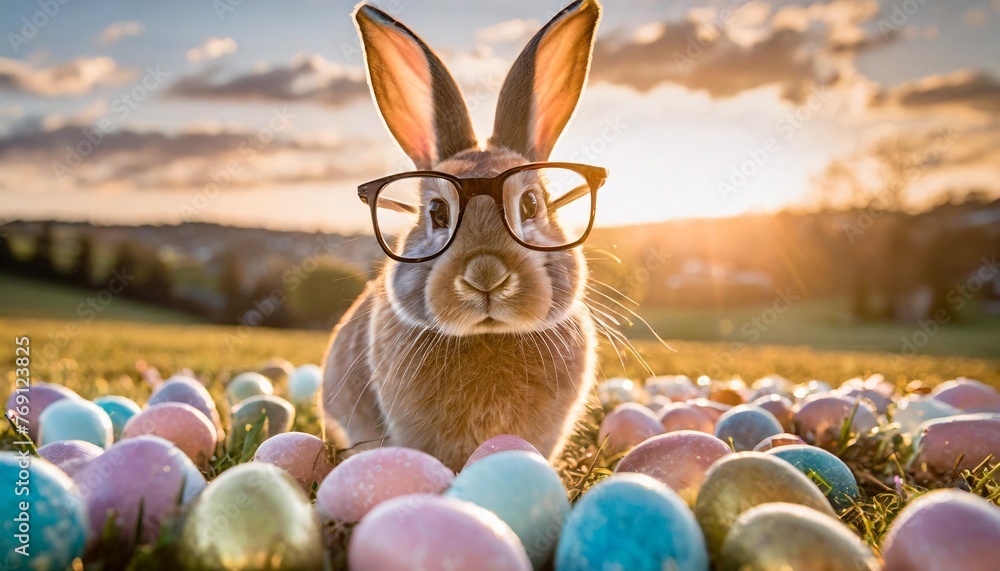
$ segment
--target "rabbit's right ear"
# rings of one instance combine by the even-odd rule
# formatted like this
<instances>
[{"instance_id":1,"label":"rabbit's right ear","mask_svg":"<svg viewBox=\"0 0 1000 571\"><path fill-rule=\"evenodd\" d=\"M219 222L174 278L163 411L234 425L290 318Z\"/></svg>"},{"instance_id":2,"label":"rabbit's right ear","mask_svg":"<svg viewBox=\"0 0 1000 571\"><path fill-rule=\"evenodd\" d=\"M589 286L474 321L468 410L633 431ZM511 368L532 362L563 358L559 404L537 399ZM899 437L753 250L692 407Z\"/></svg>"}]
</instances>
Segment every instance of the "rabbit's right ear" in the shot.
<instances>
[{"instance_id":1,"label":"rabbit's right ear","mask_svg":"<svg viewBox=\"0 0 1000 571\"><path fill-rule=\"evenodd\" d=\"M457 85L438 57L409 29L380 10L368 4L360 4L354 15L362 42L368 78L376 104L387 127L404 151L414 162L418 169L428 169L434 164L464 150L476 147L477 143L466 104Z\"/></svg>"}]
</instances>

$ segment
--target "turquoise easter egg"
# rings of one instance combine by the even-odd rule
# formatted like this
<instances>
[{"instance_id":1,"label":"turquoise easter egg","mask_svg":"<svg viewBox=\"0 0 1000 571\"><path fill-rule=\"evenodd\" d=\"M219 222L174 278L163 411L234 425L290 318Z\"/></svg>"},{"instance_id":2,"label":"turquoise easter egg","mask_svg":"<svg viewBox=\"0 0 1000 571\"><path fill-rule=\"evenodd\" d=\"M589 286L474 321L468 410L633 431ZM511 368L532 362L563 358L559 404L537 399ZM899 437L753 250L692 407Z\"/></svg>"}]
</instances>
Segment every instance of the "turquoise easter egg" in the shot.
<instances>
[{"instance_id":1,"label":"turquoise easter egg","mask_svg":"<svg viewBox=\"0 0 1000 571\"><path fill-rule=\"evenodd\" d=\"M254 372L245 372L237 375L226 384L226 391L230 404L234 405L244 400L253 396L273 394L273 386L270 380L262 374Z\"/></svg>"},{"instance_id":2,"label":"turquoise easter egg","mask_svg":"<svg viewBox=\"0 0 1000 571\"><path fill-rule=\"evenodd\" d=\"M715 430L715 436L725 442L730 443L736 452L750 451L766 438L782 433L784 430L781 424L775 416L761 407L752 405L739 405L722 414L716 423Z\"/></svg>"},{"instance_id":3,"label":"turquoise easter egg","mask_svg":"<svg viewBox=\"0 0 1000 571\"><path fill-rule=\"evenodd\" d=\"M492 454L465 468L455 479L445 495L468 501L487 509L495 514L517 534L525 548L535 568L539 568L548 561L555 549L564 520L570 509L565 489L559 477L541 455L525 451L513 450Z\"/></svg>"},{"instance_id":4,"label":"turquoise easter egg","mask_svg":"<svg viewBox=\"0 0 1000 571\"><path fill-rule=\"evenodd\" d=\"M305 364L296 368L289 377L288 382L288 391L289 399L293 404L300 405L305 405L312 404L322 384L322 369L318 366L314 364Z\"/></svg>"},{"instance_id":5,"label":"turquoise easter egg","mask_svg":"<svg viewBox=\"0 0 1000 571\"><path fill-rule=\"evenodd\" d=\"M0 553L4 558L0 563L0 568L61 571L70 567L74 559L83 555L87 539L87 513L85 505L73 481L55 466L40 458L23 455L18 452L4 451L0 454L0 510L3 516L0 520Z\"/></svg>"},{"instance_id":6,"label":"turquoise easter egg","mask_svg":"<svg viewBox=\"0 0 1000 571\"><path fill-rule=\"evenodd\" d=\"M113 443L113 426L110 416L98 405L86 400L66 398L53 403L39 416L39 444L43 446L50 443L62 440L79 440L91 443L106 449Z\"/></svg>"},{"instance_id":7,"label":"turquoise easter egg","mask_svg":"<svg viewBox=\"0 0 1000 571\"><path fill-rule=\"evenodd\" d=\"M708 571L709 561L705 541L694 515L682 499L666 486L648 476L630 473L613 475L592 487L578 502L566 521L557 549L555 569L559 571L600 571L608 569L627 569L631 571L661 571L665 569L680 571Z\"/></svg>"},{"instance_id":8,"label":"turquoise easter egg","mask_svg":"<svg viewBox=\"0 0 1000 571\"><path fill-rule=\"evenodd\" d=\"M843 510L848 508L860 498L860 491L856 479L848 466L836 456L827 451L814 446L801 444L797 445L782 446L766 451L765 454L772 455L788 462L811 479L827 497L833 507L838 510Z\"/></svg>"},{"instance_id":9,"label":"turquoise easter egg","mask_svg":"<svg viewBox=\"0 0 1000 571\"><path fill-rule=\"evenodd\" d=\"M97 397L93 402L103 409L109 416L112 422L114 439L116 441L120 439L124 426L129 419L141 412L141 408L133 401L125 397L114 395Z\"/></svg>"}]
</instances>

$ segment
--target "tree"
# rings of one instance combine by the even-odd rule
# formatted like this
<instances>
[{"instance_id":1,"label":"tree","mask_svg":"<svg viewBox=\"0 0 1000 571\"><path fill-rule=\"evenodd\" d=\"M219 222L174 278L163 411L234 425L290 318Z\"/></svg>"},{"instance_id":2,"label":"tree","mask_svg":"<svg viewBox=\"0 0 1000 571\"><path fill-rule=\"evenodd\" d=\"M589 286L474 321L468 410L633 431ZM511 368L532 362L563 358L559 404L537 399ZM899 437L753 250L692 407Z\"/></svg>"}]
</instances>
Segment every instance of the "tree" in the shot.
<instances>
[{"instance_id":1,"label":"tree","mask_svg":"<svg viewBox=\"0 0 1000 571\"><path fill-rule=\"evenodd\" d=\"M93 268L93 242L90 236L84 234L79 240L77 258L71 274L71 279L83 287L89 287L91 283Z\"/></svg>"}]
</instances>

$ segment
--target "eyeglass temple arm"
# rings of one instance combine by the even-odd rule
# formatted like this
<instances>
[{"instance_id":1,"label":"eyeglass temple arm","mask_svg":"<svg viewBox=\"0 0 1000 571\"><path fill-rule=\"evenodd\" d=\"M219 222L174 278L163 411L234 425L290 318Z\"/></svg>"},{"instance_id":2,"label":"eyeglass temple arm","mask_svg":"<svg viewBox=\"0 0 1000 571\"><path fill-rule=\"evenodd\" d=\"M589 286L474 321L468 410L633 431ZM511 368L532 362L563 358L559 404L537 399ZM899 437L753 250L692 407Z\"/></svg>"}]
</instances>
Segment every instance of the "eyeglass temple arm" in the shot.
<instances>
[{"instance_id":1,"label":"eyeglass temple arm","mask_svg":"<svg viewBox=\"0 0 1000 571\"><path fill-rule=\"evenodd\" d=\"M577 187L549 203L549 207L551 210L555 210L581 197L590 192L590 185L589 184L584 184Z\"/></svg>"}]
</instances>

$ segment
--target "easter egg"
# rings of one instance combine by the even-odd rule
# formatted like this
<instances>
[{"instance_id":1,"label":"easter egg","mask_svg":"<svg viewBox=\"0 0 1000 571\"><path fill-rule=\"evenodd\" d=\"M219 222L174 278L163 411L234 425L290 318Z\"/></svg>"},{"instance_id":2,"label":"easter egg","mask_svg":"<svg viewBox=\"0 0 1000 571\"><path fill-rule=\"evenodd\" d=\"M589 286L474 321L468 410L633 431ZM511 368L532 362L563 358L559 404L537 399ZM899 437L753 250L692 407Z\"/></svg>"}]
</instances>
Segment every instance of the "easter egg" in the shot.
<instances>
[{"instance_id":1,"label":"easter egg","mask_svg":"<svg viewBox=\"0 0 1000 571\"><path fill-rule=\"evenodd\" d=\"M93 402L103 409L108 415L112 422L114 441L120 439L124 426L129 419L141 412L141 408L133 401L125 397L112 395L95 398Z\"/></svg>"},{"instance_id":2,"label":"easter egg","mask_svg":"<svg viewBox=\"0 0 1000 571\"><path fill-rule=\"evenodd\" d=\"M703 536L689 507L669 488L650 477L640 474L616 474L591 487L577 503L567 519L558 545L555 566L556 570L597 571L612 569L627 569L631 571L660 571L667 569L678 571L708 571L709 563Z\"/></svg>"},{"instance_id":3,"label":"easter egg","mask_svg":"<svg viewBox=\"0 0 1000 571\"><path fill-rule=\"evenodd\" d=\"M766 438L783 432L782 425L772 414L761 408L751 405L741 405L733 408L720 416L716 423L714 433L717 438L732 445L735 451L749 451Z\"/></svg>"},{"instance_id":4,"label":"easter egg","mask_svg":"<svg viewBox=\"0 0 1000 571\"><path fill-rule=\"evenodd\" d=\"M708 399L712 401L722 403L731 406L735 406L744 404L744 399L740 393L730 388L718 388L710 392Z\"/></svg>"},{"instance_id":5,"label":"easter egg","mask_svg":"<svg viewBox=\"0 0 1000 571\"><path fill-rule=\"evenodd\" d=\"M615 473L626 473L633 472L647 475L667 485L689 505L693 506L707 470L715 461L732 452L728 445L711 435L695 431L677 431L653 437L641 443L630 451L615 467Z\"/></svg>"},{"instance_id":6,"label":"easter egg","mask_svg":"<svg viewBox=\"0 0 1000 571\"><path fill-rule=\"evenodd\" d=\"M296 405L308 405L314 402L322 384L322 369L318 366L314 364L306 364L300 366L293 371L288 380L288 393L290 401Z\"/></svg>"},{"instance_id":7,"label":"easter egg","mask_svg":"<svg viewBox=\"0 0 1000 571\"><path fill-rule=\"evenodd\" d=\"M192 406L177 402L163 402L149 407L128 421L123 430L123 439L146 435L159 436L171 442L180 449L198 466L206 466L214 453L217 440L215 428L205 416Z\"/></svg>"},{"instance_id":8,"label":"easter egg","mask_svg":"<svg viewBox=\"0 0 1000 571\"><path fill-rule=\"evenodd\" d=\"M289 402L279 397L271 395L258 395L247 398L235 406L231 412L231 437L233 443L242 443L254 424L260 420L262 416L266 418L266 438L289 431L292 427L295 415L295 409Z\"/></svg>"},{"instance_id":9,"label":"easter egg","mask_svg":"<svg viewBox=\"0 0 1000 571\"><path fill-rule=\"evenodd\" d=\"M693 408L707 415L712 421L714 430L714 425L723 414L732 408L732 406L702 398L690 400L685 403L688 407Z\"/></svg>"},{"instance_id":10,"label":"easter egg","mask_svg":"<svg viewBox=\"0 0 1000 571\"><path fill-rule=\"evenodd\" d=\"M853 400L844 396L826 395L813 398L796 406L794 414L796 433L809 443L826 448L836 447L840 440L841 428L849 420L851 434L866 433L878 425L874 410L863 400Z\"/></svg>"},{"instance_id":11,"label":"easter egg","mask_svg":"<svg viewBox=\"0 0 1000 571\"><path fill-rule=\"evenodd\" d=\"M720 554L720 571L879 571L879 564L868 546L844 525L835 519L803 506L786 503L769 503L748 509L735 521L725 539Z\"/></svg>"},{"instance_id":12,"label":"easter egg","mask_svg":"<svg viewBox=\"0 0 1000 571\"><path fill-rule=\"evenodd\" d=\"M788 433L782 433L764 439L754 448L753 452L764 452L781 446L785 446L801 444L805 444L805 441L796 435Z\"/></svg>"},{"instance_id":13,"label":"easter egg","mask_svg":"<svg viewBox=\"0 0 1000 571\"><path fill-rule=\"evenodd\" d=\"M244 372L237 375L226 384L226 392L230 403L234 405L253 396L268 395L273 395L273 386L270 380L259 373L253 372Z\"/></svg>"},{"instance_id":14,"label":"easter egg","mask_svg":"<svg viewBox=\"0 0 1000 571\"><path fill-rule=\"evenodd\" d=\"M935 490L920 496L903 509L893 522L881 545L885 571L909 571L918 569L922 571L994 571L1000 568L1000 509L983 498L959 490Z\"/></svg>"},{"instance_id":15,"label":"easter egg","mask_svg":"<svg viewBox=\"0 0 1000 571\"><path fill-rule=\"evenodd\" d=\"M60 440L38 448L38 455L62 470L67 474L71 476L87 463L103 453L104 449L92 443L78 440Z\"/></svg>"},{"instance_id":16,"label":"easter egg","mask_svg":"<svg viewBox=\"0 0 1000 571\"><path fill-rule=\"evenodd\" d=\"M770 375L761 378L753 382L750 387L752 390L751 397L751 401L760 399L763 397L772 395L783 396L790 396L794 388L792 383L786 378L776 375Z\"/></svg>"},{"instance_id":17,"label":"easter egg","mask_svg":"<svg viewBox=\"0 0 1000 571\"><path fill-rule=\"evenodd\" d=\"M493 454L464 469L455 479L445 495L473 503L494 513L515 532L526 550L535 568L540 568L551 556L555 549L563 522L570 509L565 489L559 477L544 458L536 453L514 450Z\"/></svg>"},{"instance_id":18,"label":"easter egg","mask_svg":"<svg viewBox=\"0 0 1000 571\"><path fill-rule=\"evenodd\" d=\"M613 378L597 384L596 391L599 399L603 406L607 407L620 403L636 402L639 403L645 402L647 395L643 387L638 383L626 378Z\"/></svg>"},{"instance_id":19,"label":"easter egg","mask_svg":"<svg viewBox=\"0 0 1000 571\"><path fill-rule=\"evenodd\" d=\"M914 443L916 453L912 461L911 468L914 476L919 483L946 482L960 475L963 470L974 468L992 454L993 460L1000 459L1000 415L979 413L962 415L936 419L924 423L920 429L919 437Z\"/></svg>"},{"instance_id":20,"label":"easter egg","mask_svg":"<svg viewBox=\"0 0 1000 571\"><path fill-rule=\"evenodd\" d=\"M685 404L678 403L660 411L659 419L663 431L667 433L683 430L693 430L710 434L714 434L714 419L703 411Z\"/></svg>"},{"instance_id":21,"label":"easter egg","mask_svg":"<svg viewBox=\"0 0 1000 571\"><path fill-rule=\"evenodd\" d=\"M676 402L682 402L691 399L697 398L702 395L701 391L688 376L669 375L653 377L647 381L644 388L649 395L654 396L662 396Z\"/></svg>"},{"instance_id":22,"label":"easter egg","mask_svg":"<svg viewBox=\"0 0 1000 571\"><path fill-rule=\"evenodd\" d=\"M39 442L39 418L43 411L54 402L64 399L82 399L75 392L63 386L55 384L42 382L34 382L28 387L19 387L9 396L4 410L14 411L15 416L24 419L30 437L35 443Z\"/></svg>"},{"instance_id":23,"label":"easter egg","mask_svg":"<svg viewBox=\"0 0 1000 571\"><path fill-rule=\"evenodd\" d=\"M777 394L771 394L762 396L752 402L752 404L765 410L773 415L779 422L785 432L790 432L793 427L793 420L794 416L792 410L793 405L792 401L787 398Z\"/></svg>"},{"instance_id":24,"label":"easter egg","mask_svg":"<svg viewBox=\"0 0 1000 571\"><path fill-rule=\"evenodd\" d=\"M374 508L354 529L351 535L348 552L348 565L351 571L445 571L471 569L485 571L529 571L533 566L514 532L493 513L474 504L453 498L419 494L391 499Z\"/></svg>"},{"instance_id":25,"label":"easter egg","mask_svg":"<svg viewBox=\"0 0 1000 571\"><path fill-rule=\"evenodd\" d=\"M600 426L598 437L598 443L603 445L603 450L610 455L622 452L650 437L663 433L662 425L653 413L643 406L635 403L624 403L617 406L606 415Z\"/></svg>"},{"instance_id":26,"label":"easter egg","mask_svg":"<svg viewBox=\"0 0 1000 571\"><path fill-rule=\"evenodd\" d=\"M113 426L109 415L95 403L81 399L66 398L54 402L43 411L38 420L40 426L39 435L39 444L43 446L60 440L80 440L92 443L102 448L108 448L113 442Z\"/></svg>"},{"instance_id":27,"label":"easter egg","mask_svg":"<svg viewBox=\"0 0 1000 571\"><path fill-rule=\"evenodd\" d=\"M129 546L135 538L135 530L140 529L142 533L138 538L141 543L149 543L157 538L162 520L177 516L180 509L206 486L205 480L193 463L182 451L167 440L154 436L140 436L119 441L73 475L88 509L91 541L98 541L103 537L108 518L113 517L112 526L119 530L121 543Z\"/></svg>"},{"instance_id":28,"label":"easter egg","mask_svg":"<svg viewBox=\"0 0 1000 571\"><path fill-rule=\"evenodd\" d=\"M512 450L517 450L529 452L540 455L540 452L531 444L518 436L503 434L491 438L482 443L472 454L466 462L465 467L466 468L488 456L495 453Z\"/></svg>"},{"instance_id":29,"label":"easter egg","mask_svg":"<svg viewBox=\"0 0 1000 571\"><path fill-rule=\"evenodd\" d=\"M843 510L849 508L855 502L860 499L860 491L856 480L851 470L840 458L818 447L802 444L777 447L766 453L779 458L791 464L801 472L810 478L828 498L835 510Z\"/></svg>"},{"instance_id":30,"label":"easter egg","mask_svg":"<svg viewBox=\"0 0 1000 571\"><path fill-rule=\"evenodd\" d=\"M707 472L695 505L695 514L704 533L710 553L714 556L718 555L729 529L740 515L753 506L775 502L785 502L803 505L834 518L835 514L826 498L813 482L787 462L775 457L755 452L743 452L729 455L718 460Z\"/></svg>"},{"instance_id":31,"label":"easter egg","mask_svg":"<svg viewBox=\"0 0 1000 571\"><path fill-rule=\"evenodd\" d=\"M967 412L1000 412L1000 392L985 383L971 379L959 378L941 384L934 388L931 394L932 398L950 405Z\"/></svg>"},{"instance_id":32,"label":"easter egg","mask_svg":"<svg viewBox=\"0 0 1000 571\"><path fill-rule=\"evenodd\" d=\"M274 383L282 383L289 379L295 369L294 365L287 360L279 358L275 358L267 361L258 367L257 372L266 377Z\"/></svg>"},{"instance_id":33,"label":"easter egg","mask_svg":"<svg viewBox=\"0 0 1000 571\"><path fill-rule=\"evenodd\" d=\"M310 492L314 483L319 484L333 468L333 464L327 456L325 443L319 438L313 435L299 432L288 432L266 439L257 449L253 459L279 467L295 479L306 493Z\"/></svg>"},{"instance_id":34,"label":"easter egg","mask_svg":"<svg viewBox=\"0 0 1000 571\"><path fill-rule=\"evenodd\" d=\"M793 396L798 399L804 399L808 396L832 392L832 386L828 383L818 380L811 380L811 381L797 385L793 389Z\"/></svg>"},{"instance_id":35,"label":"easter egg","mask_svg":"<svg viewBox=\"0 0 1000 571\"><path fill-rule=\"evenodd\" d=\"M961 410L941 401L931 398L923 398L916 396L909 396L900 400L893 415L892 420L900 425L900 431L914 436L922 424L930 420L963 414Z\"/></svg>"},{"instance_id":36,"label":"easter egg","mask_svg":"<svg viewBox=\"0 0 1000 571\"><path fill-rule=\"evenodd\" d=\"M399 447L384 447L357 453L338 465L321 483L316 496L316 508L324 518L337 522L350 523L357 522L376 505L391 498L415 493L434 494L442 493L453 482L454 474L448 467L432 456L421 451Z\"/></svg>"},{"instance_id":37,"label":"easter egg","mask_svg":"<svg viewBox=\"0 0 1000 571\"><path fill-rule=\"evenodd\" d=\"M314 516L309 500L298 483L282 470L267 463L246 463L229 469L213 480L192 504L185 518L178 548L180 561L186 568L212 570L241 569L279 570L322 569L324 555L320 527Z\"/></svg>"},{"instance_id":38,"label":"easter egg","mask_svg":"<svg viewBox=\"0 0 1000 571\"><path fill-rule=\"evenodd\" d=\"M224 437L220 416L215 402L205 387L195 379L182 376L174 376L159 385L147 401L147 407L165 402L179 402L193 406L208 418L216 429L220 440Z\"/></svg>"},{"instance_id":39,"label":"easter egg","mask_svg":"<svg viewBox=\"0 0 1000 571\"><path fill-rule=\"evenodd\" d=\"M836 389L833 394L846 397L852 400L856 400L860 398L865 399L873 405L877 414L884 414L893 401L879 392L870 389L860 388L852 388L848 389Z\"/></svg>"},{"instance_id":40,"label":"easter egg","mask_svg":"<svg viewBox=\"0 0 1000 571\"><path fill-rule=\"evenodd\" d=\"M45 460L10 451L0 451L0 511L3 515L0 521L0 565L4 568L60 571L71 568L74 560L83 555L87 539L87 514L85 504L72 480L63 472Z\"/></svg>"}]
</instances>

